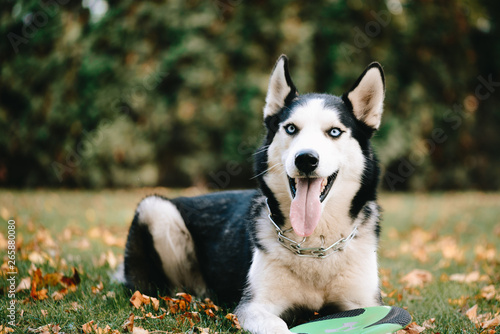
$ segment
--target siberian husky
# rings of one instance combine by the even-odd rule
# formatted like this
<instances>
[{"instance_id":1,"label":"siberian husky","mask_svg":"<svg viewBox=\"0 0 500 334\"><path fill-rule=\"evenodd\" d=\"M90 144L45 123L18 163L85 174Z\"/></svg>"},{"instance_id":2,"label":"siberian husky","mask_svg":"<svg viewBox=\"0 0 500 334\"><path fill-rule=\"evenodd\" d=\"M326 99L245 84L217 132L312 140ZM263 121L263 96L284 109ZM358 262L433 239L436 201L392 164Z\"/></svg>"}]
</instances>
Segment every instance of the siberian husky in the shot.
<instances>
[{"instance_id":1,"label":"siberian husky","mask_svg":"<svg viewBox=\"0 0 500 334\"><path fill-rule=\"evenodd\" d=\"M168 199L160 196L148 196L138 205L129 233L126 247L124 270L126 285L146 293L156 293L158 289L176 290L183 289L195 294L215 296L219 302L238 302L235 312L243 328L253 333L290 333L288 326L298 311L339 311L381 305L377 264L377 251L379 235L379 207L376 202L376 192L379 176L378 164L369 140L380 125L385 91L384 75L380 64L373 63L367 67L350 90L341 96L322 94L299 95L289 73L287 56L282 55L278 60L271 75L263 113L267 133L261 147L257 150L254 169L260 186L258 190L219 192L197 197Z\"/></svg>"}]
</instances>

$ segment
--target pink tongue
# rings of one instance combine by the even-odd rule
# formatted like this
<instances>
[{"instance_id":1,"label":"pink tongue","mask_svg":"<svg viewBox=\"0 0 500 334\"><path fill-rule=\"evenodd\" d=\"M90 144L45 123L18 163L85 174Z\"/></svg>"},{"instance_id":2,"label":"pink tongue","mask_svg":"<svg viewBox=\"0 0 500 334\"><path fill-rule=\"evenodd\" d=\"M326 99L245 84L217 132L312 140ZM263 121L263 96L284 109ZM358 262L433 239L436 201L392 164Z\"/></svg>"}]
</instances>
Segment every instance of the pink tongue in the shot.
<instances>
[{"instance_id":1,"label":"pink tongue","mask_svg":"<svg viewBox=\"0 0 500 334\"><path fill-rule=\"evenodd\" d=\"M292 201L290 211L290 217L293 230L298 236L305 237L310 236L314 231L319 221L321 214L321 205L320 198L321 184L323 180L322 178L315 178L311 179L303 178L297 178L298 183L296 186L296 193L295 197Z\"/></svg>"}]
</instances>

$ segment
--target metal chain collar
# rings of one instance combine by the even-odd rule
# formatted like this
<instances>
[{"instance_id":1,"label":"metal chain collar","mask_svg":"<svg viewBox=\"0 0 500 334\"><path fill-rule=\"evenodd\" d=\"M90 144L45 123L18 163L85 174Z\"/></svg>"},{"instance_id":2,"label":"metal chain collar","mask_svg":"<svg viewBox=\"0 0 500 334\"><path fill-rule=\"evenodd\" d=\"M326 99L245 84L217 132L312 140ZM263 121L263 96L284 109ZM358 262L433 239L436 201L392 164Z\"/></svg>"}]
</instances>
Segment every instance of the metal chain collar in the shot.
<instances>
[{"instance_id":1,"label":"metal chain collar","mask_svg":"<svg viewBox=\"0 0 500 334\"><path fill-rule=\"evenodd\" d=\"M356 235L358 228L356 225L350 234L346 238L342 238L325 248L324 245L325 239L323 235L320 236L321 242L321 247L315 247L303 248L302 245L307 239L305 236L300 242L298 242L285 236L285 234L293 231L292 227L283 231L273 220L271 211L266 197L266 205L269 211L268 218L275 227L277 235L277 241L283 246L298 256L302 257L317 258L323 259L338 251L343 251L348 244Z\"/></svg>"}]
</instances>

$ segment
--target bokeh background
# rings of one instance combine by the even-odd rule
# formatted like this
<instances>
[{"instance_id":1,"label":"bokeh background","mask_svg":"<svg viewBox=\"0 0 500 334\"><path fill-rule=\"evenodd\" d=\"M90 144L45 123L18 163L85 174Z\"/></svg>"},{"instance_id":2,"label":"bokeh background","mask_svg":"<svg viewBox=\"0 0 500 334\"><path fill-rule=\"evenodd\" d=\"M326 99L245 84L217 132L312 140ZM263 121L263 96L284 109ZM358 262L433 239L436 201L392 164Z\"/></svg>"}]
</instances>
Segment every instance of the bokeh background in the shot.
<instances>
[{"instance_id":1,"label":"bokeh background","mask_svg":"<svg viewBox=\"0 0 500 334\"><path fill-rule=\"evenodd\" d=\"M383 123L374 141L383 169L382 187L387 190L498 190L500 186L500 32L499 28L500 2L487 0L371 0L271 1L215 0L123 1L111 0L32 0L22 1L2 0L0 9L0 186L16 188L96 188L154 186L179 187L198 186L213 189L252 187L252 153L263 139L262 112L269 74L278 56L283 53L288 54L293 79L300 92L325 92L339 95L348 89L367 64L377 60L385 67L387 91Z\"/></svg>"}]
</instances>

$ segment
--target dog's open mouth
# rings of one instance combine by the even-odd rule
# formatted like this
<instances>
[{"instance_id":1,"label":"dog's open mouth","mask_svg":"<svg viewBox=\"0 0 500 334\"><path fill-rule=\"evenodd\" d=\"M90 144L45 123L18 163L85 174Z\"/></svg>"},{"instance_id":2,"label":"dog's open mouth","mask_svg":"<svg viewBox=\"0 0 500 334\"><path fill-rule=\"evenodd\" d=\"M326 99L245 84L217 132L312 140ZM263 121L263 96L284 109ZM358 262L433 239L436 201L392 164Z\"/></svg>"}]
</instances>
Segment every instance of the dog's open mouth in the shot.
<instances>
[{"instance_id":1,"label":"dog's open mouth","mask_svg":"<svg viewBox=\"0 0 500 334\"><path fill-rule=\"evenodd\" d=\"M319 196L320 202L323 202L326 197L328 194L332 186L335 181L338 174L338 169L337 171L328 177L327 178L323 178L321 182L320 194ZM296 197L297 189L297 185L298 179L296 178L292 178L288 177L290 189L292 194L293 199L294 198ZM309 181L314 179L309 179L305 178L302 180L308 180L308 183Z\"/></svg>"},{"instance_id":2,"label":"dog's open mouth","mask_svg":"<svg viewBox=\"0 0 500 334\"><path fill-rule=\"evenodd\" d=\"M338 171L326 178L292 178L288 177L290 189L293 197L290 209L290 221L293 229L296 234L303 237L310 236L314 231L320 219L322 210L321 204L327 196L338 174Z\"/></svg>"}]
</instances>

